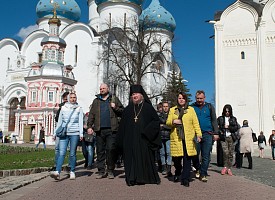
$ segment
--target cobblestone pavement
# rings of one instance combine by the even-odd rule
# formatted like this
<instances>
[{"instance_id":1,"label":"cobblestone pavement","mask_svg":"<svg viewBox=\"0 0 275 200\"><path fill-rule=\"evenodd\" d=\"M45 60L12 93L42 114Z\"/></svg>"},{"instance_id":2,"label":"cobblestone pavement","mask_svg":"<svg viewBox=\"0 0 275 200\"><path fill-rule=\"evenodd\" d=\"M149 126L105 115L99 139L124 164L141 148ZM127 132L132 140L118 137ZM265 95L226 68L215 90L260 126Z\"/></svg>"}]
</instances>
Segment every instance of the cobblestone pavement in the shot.
<instances>
[{"instance_id":1,"label":"cobblestone pavement","mask_svg":"<svg viewBox=\"0 0 275 200\"><path fill-rule=\"evenodd\" d=\"M49 173L45 172L38 174L16 177L11 177L0 179L0 186L5 185L11 188L20 185L17 190L11 190L7 193L0 195L0 200L13 200L18 199L22 200L67 199L117 199L131 199L135 200L148 199L152 200L163 199L178 199L182 198L193 199L221 199L225 200L230 199L274 199L275 189L275 162L268 158L263 159L253 156L253 170L246 169L247 161L244 157L244 168L240 169L233 169L234 176L220 175L221 168L215 165L216 159L215 153L213 153L209 170L209 181L204 183L196 179L190 183L189 189L179 184L181 183L174 183L171 178L168 178L160 174L161 180L161 185L145 185L128 187L125 182L124 178L123 168L116 169L115 179L111 180L106 178L102 179L96 179L96 169L88 170L84 169L82 165L78 166L76 172L77 180L69 180L67 172L62 173L61 180L57 181L48 177Z\"/></svg>"}]
</instances>

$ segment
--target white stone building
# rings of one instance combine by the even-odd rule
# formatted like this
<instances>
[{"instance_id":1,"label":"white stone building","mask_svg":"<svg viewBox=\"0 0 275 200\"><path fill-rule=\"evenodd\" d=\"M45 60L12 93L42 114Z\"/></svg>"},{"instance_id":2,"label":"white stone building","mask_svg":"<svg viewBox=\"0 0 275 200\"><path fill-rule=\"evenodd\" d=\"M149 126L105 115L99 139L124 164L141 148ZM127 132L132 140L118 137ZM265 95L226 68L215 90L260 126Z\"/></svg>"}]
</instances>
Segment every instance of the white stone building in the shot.
<instances>
[{"instance_id":1,"label":"white stone building","mask_svg":"<svg viewBox=\"0 0 275 200\"><path fill-rule=\"evenodd\" d=\"M22 43L10 38L5 38L0 41L0 127L4 133L9 133L14 132L19 135L19 139L23 142L29 142L31 129L35 134L35 141L37 141L37 136L42 126L44 126L46 131L47 143L51 143L51 135L53 134L54 120L54 115L61 100L61 95L65 90L56 89L52 90L48 88L60 88L62 85L48 86L47 90L40 91L49 80L42 76L34 81L32 85L28 83L34 80L28 76L43 63L44 49L41 45L42 40L50 35L49 20L53 15L54 4L56 7L57 18L61 21L58 38L66 43L66 49L61 56L64 59L61 64L65 66L71 65L74 76L77 83L74 88L78 97L78 102L83 108L84 112L87 112L90 105L95 96L99 91L99 87L100 83L109 81L103 79L107 70L106 63L99 64L99 57L103 47L101 41L100 34L107 30L106 21L111 22L113 27L118 26L121 19L142 18L150 19L152 22L150 28L157 30L163 41L168 40L172 40L176 24L171 14L161 6L159 0L152 0L151 4L143 11L141 6L144 0L87 0L87 5L89 9L89 24L79 22L81 11L76 0L38 0L36 9L38 29L27 36L27 37ZM146 80L143 84L150 95L152 93L151 88L156 88L163 89L166 83L165 79L148 76ZM166 78L173 62L171 54L167 54L158 57L157 62L161 62L162 66L161 72ZM33 95L37 96L37 102L33 102L38 109L43 110L47 106L54 106L50 112L46 111L39 114L29 112L28 107L33 106L27 103L34 99ZM128 91L118 89L117 94L123 103L127 103L128 99ZM56 101L51 104L48 102L49 96ZM37 93L30 91L30 87L37 88ZM71 81L71 87L66 90L72 90L74 85ZM54 81L51 78L51 85ZM158 98L152 101L157 102ZM56 79L54 84L58 83ZM172 51L172 43L170 47Z\"/></svg>"},{"instance_id":2,"label":"white stone building","mask_svg":"<svg viewBox=\"0 0 275 200\"><path fill-rule=\"evenodd\" d=\"M275 0L238 0L231 4L225 10L216 13L213 21L209 22L214 24L215 34L215 77L216 107L217 115L221 115L224 104L231 104L233 108L233 114L237 117L238 121L242 126L242 120L247 119L254 132L264 131L266 135L270 134L272 129L275 129L275 91L274 93L275 83L273 80L275 76Z\"/></svg>"}]
</instances>

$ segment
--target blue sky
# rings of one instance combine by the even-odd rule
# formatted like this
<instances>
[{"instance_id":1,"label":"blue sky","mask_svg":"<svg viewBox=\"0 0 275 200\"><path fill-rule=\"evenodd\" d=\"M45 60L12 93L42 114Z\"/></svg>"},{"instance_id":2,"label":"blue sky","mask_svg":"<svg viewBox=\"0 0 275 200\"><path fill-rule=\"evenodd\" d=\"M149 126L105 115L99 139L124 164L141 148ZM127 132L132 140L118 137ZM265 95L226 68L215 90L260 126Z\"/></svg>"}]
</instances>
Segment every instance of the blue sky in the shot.
<instances>
[{"instance_id":1,"label":"blue sky","mask_svg":"<svg viewBox=\"0 0 275 200\"><path fill-rule=\"evenodd\" d=\"M175 58L181 67L184 79L188 80L187 85L192 95L192 99L194 99L194 93L199 89L205 90L207 98L207 101L213 102L214 96L214 40L208 38L214 34L213 25L205 22L207 20L212 20L216 11L223 10L229 5L236 1L234 0L160 0L162 6L166 8L171 13L175 19L177 26L175 33L174 50ZM1 22L0 39L8 37L20 40L29 30L34 30L37 18L36 13L36 6L39 0L28 0L24 1L20 0L2 0L1 5L2 9L0 13ZM82 15L80 21L86 23L88 20L88 13L87 0L76 0L80 7L82 12ZM152 0L145 0L145 6L149 4Z\"/></svg>"}]
</instances>

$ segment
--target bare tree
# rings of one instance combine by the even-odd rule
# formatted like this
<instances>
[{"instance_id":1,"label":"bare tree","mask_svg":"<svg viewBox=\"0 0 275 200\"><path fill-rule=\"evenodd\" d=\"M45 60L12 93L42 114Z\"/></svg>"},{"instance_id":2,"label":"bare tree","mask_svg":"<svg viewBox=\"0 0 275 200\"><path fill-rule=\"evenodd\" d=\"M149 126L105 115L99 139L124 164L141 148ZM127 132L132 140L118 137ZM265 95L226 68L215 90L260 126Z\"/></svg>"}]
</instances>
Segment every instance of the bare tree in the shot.
<instances>
[{"instance_id":1,"label":"bare tree","mask_svg":"<svg viewBox=\"0 0 275 200\"><path fill-rule=\"evenodd\" d=\"M105 75L104 80L110 84L123 86L128 85L139 84L148 86L148 81L150 85L151 97L161 95L163 88L164 90L165 85L160 87L161 84L165 84L167 79L167 72L170 68L172 57L172 39L173 37L171 32L171 37L164 37L164 35L169 33L162 30L144 28L148 22L146 19L142 22L136 18L125 21L122 26L115 27L111 27L111 22L108 26L108 29L101 33L101 41L103 45L103 49L99 56L101 62L97 65L103 64L105 67Z\"/></svg>"}]
</instances>

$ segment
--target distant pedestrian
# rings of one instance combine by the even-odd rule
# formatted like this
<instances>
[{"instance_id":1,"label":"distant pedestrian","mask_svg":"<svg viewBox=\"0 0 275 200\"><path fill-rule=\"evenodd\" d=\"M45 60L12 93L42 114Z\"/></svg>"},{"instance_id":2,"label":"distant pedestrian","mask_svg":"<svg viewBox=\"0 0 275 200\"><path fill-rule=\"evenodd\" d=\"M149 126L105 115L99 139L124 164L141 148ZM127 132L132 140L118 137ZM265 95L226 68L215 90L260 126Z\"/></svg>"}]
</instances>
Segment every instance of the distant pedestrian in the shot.
<instances>
[{"instance_id":1,"label":"distant pedestrian","mask_svg":"<svg viewBox=\"0 0 275 200\"><path fill-rule=\"evenodd\" d=\"M70 179L73 180L77 177L75 176L76 154L76 150L79 140L83 140L83 112L82 108L78 105L77 101L77 97L75 93L70 93L68 96L69 100L61 109L58 121L56 130L57 130L61 127L65 127L67 125L66 133L66 137L59 138L59 154L57 162L56 171L52 171L50 175L51 175L52 178L59 179L60 177L60 173L62 169L62 165L63 165L69 142L70 142L70 154L69 158L70 168Z\"/></svg>"},{"instance_id":2,"label":"distant pedestrian","mask_svg":"<svg viewBox=\"0 0 275 200\"><path fill-rule=\"evenodd\" d=\"M87 124L89 112L84 115L83 123L84 121L83 130L83 135L84 137L82 141L81 140L82 148L82 152L85 159L84 169L85 167L87 170L91 170L92 169L92 165L94 161L94 148L96 141L95 137L95 132L89 134L88 132L87 134Z\"/></svg>"},{"instance_id":3,"label":"distant pedestrian","mask_svg":"<svg viewBox=\"0 0 275 200\"><path fill-rule=\"evenodd\" d=\"M243 121L243 126L239 129L240 145L240 154L239 159L240 159L238 163L239 163L239 168L242 168L243 161L243 157L244 155L247 157L249 165L248 164L248 169L252 169L253 164L252 163L252 158L251 154L253 153L253 142L252 135L253 131L252 130L248 125L248 121L246 120Z\"/></svg>"},{"instance_id":4,"label":"distant pedestrian","mask_svg":"<svg viewBox=\"0 0 275 200\"><path fill-rule=\"evenodd\" d=\"M158 113L160 121L160 128L162 143L162 147L160 150L160 154L162 169L162 175L165 175L172 176L171 170L171 166L172 160L170 149L170 138L171 128L165 124L168 117L169 110L169 106L168 102L163 102L162 105L162 112Z\"/></svg>"},{"instance_id":5,"label":"distant pedestrian","mask_svg":"<svg viewBox=\"0 0 275 200\"><path fill-rule=\"evenodd\" d=\"M45 138L45 132L44 127L41 127L40 133L39 136L39 141L36 146L37 149L39 145L41 143L43 143L44 149L46 149Z\"/></svg>"},{"instance_id":6,"label":"distant pedestrian","mask_svg":"<svg viewBox=\"0 0 275 200\"><path fill-rule=\"evenodd\" d=\"M258 137L258 141L259 153L259 157L264 158L264 147L267 145L265 136L264 135L263 131L261 131L259 136Z\"/></svg>"},{"instance_id":7,"label":"distant pedestrian","mask_svg":"<svg viewBox=\"0 0 275 200\"><path fill-rule=\"evenodd\" d=\"M221 172L222 175L226 174L226 173L231 176L233 175L231 170L232 166L233 159L234 145L234 140L233 133L234 135L238 131L239 125L238 125L236 117L233 116L233 110L231 105L227 104L226 104L223 109L222 115L218 117L217 121L220 132L219 139L220 137L221 147L222 145L223 156L224 166ZM252 138L252 133L251 136Z\"/></svg>"},{"instance_id":8,"label":"distant pedestrian","mask_svg":"<svg viewBox=\"0 0 275 200\"><path fill-rule=\"evenodd\" d=\"M1 128L0 131L0 138L2 143L4 143L3 140L3 133Z\"/></svg>"},{"instance_id":9,"label":"distant pedestrian","mask_svg":"<svg viewBox=\"0 0 275 200\"><path fill-rule=\"evenodd\" d=\"M272 130L272 133L269 138L269 145L271 146L272 154L272 159L275 160L275 130Z\"/></svg>"}]
</instances>

